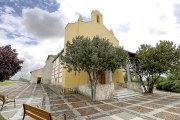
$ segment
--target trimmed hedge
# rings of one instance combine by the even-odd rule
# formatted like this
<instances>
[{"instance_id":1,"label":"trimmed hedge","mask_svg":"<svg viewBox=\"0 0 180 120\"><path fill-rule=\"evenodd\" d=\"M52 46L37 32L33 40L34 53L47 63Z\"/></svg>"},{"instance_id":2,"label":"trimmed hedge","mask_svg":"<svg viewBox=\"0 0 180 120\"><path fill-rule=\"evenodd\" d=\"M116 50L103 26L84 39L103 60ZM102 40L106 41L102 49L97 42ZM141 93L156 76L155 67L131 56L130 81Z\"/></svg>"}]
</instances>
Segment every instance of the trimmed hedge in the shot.
<instances>
[{"instance_id":1,"label":"trimmed hedge","mask_svg":"<svg viewBox=\"0 0 180 120\"><path fill-rule=\"evenodd\" d=\"M163 90L171 92L175 92L180 93L180 80L173 80L175 81L169 80L165 80L167 81L159 82L156 86L156 88L159 90Z\"/></svg>"}]
</instances>

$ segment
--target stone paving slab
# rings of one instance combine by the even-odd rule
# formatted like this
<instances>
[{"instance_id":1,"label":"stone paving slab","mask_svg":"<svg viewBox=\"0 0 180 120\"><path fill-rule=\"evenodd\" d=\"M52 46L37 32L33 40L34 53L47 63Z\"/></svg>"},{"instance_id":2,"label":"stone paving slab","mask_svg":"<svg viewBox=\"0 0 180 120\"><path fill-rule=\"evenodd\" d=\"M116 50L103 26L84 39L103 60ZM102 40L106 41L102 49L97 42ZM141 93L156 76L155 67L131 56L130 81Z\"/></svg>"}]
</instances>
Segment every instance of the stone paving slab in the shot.
<instances>
[{"instance_id":1,"label":"stone paving slab","mask_svg":"<svg viewBox=\"0 0 180 120\"><path fill-rule=\"evenodd\" d=\"M148 108L140 106L135 106L133 107L129 107L128 109L141 113L147 113L153 111L153 109Z\"/></svg>"},{"instance_id":2,"label":"stone paving slab","mask_svg":"<svg viewBox=\"0 0 180 120\"><path fill-rule=\"evenodd\" d=\"M152 108L156 109L164 107L165 106L157 104L149 103L143 103L145 104L141 104L141 106Z\"/></svg>"},{"instance_id":3,"label":"stone paving slab","mask_svg":"<svg viewBox=\"0 0 180 120\"><path fill-rule=\"evenodd\" d=\"M95 120L93 119L102 120L164 120L162 119L169 120L180 120L180 94L167 93L163 93L159 92L152 95L138 96L119 100L115 99L111 99L100 101L93 103L86 97L78 94L66 95L64 96L55 94L47 85L31 84L18 83L13 85L2 88L0 88L1 92L5 94L8 94L13 97L13 95L16 96L16 108L14 108L13 103L6 104L4 108L0 113L2 115L7 119L14 120L21 120L23 115L22 104L27 103L34 106L39 106L46 110L55 114L55 117L62 117L65 113L68 120ZM26 120L32 120L27 115Z\"/></svg>"},{"instance_id":4,"label":"stone paving slab","mask_svg":"<svg viewBox=\"0 0 180 120\"><path fill-rule=\"evenodd\" d=\"M128 103L122 102L117 102L112 104L116 105L114 106L122 107L126 107L131 105L133 105Z\"/></svg>"},{"instance_id":5,"label":"stone paving slab","mask_svg":"<svg viewBox=\"0 0 180 120\"><path fill-rule=\"evenodd\" d=\"M165 110L171 112L172 112L176 113L180 115L180 108L169 108Z\"/></svg>"},{"instance_id":6,"label":"stone paving slab","mask_svg":"<svg viewBox=\"0 0 180 120\"><path fill-rule=\"evenodd\" d=\"M80 116L86 116L98 113L99 111L92 107L89 107L85 108L81 108L76 110L82 115Z\"/></svg>"},{"instance_id":7,"label":"stone paving slab","mask_svg":"<svg viewBox=\"0 0 180 120\"><path fill-rule=\"evenodd\" d=\"M126 112L122 112L122 113L115 114L113 115L100 118L94 120L146 120L146 119L136 116L132 114Z\"/></svg>"},{"instance_id":8,"label":"stone paving slab","mask_svg":"<svg viewBox=\"0 0 180 120\"><path fill-rule=\"evenodd\" d=\"M159 118L166 120L180 120L180 116L176 115L166 112L160 112L154 115L155 116Z\"/></svg>"},{"instance_id":9,"label":"stone paving slab","mask_svg":"<svg viewBox=\"0 0 180 120\"><path fill-rule=\"evenodd\" d=\"M107 111L117 109L117 108L113 106L108 104L103 104L105 105L98 105L97 107L104 111Z\"/></svg>"},{"instance_id":10,"label":"stone paving slab","mask_svg":"<svg viewBox=\"0 0 180 120\"><path fill-rule=\"evenodd\" d=\"M33 84L35 85L29 84L23 84L25 85L18 88L19 89L12 90L12 93L9 94L19 93L17 94L15 94L16 100L16 105L14 108L14 103L12 102L4 105L3 109L0 113L5 119L9 120L13 120L22 119L23 111L22 104L25 103L35 106L41 106L42 102L42 98L40 97L34 97L33 94L35 94L35 90L37 85ZM31 119L29 118L27 117L27 119ZM28 95L28 96L26 95L27 93ZM10 90L8 90L9 91L10 93Z\"/></svg>"}]
</instances>

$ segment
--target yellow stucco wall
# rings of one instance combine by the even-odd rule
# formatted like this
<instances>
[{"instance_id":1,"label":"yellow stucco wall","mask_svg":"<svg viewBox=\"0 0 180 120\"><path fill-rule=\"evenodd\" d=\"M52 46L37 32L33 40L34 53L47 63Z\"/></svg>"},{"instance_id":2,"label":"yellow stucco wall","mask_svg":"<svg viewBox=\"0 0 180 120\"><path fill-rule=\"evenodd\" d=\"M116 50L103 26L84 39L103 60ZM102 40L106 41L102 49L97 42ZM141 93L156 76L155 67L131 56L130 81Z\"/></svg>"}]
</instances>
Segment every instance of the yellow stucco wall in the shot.
<instances>
[{"instance_id":1,"label":"yellow stucco wall","mask_svg":"<svg viewBox=\"0 0 180 120\"><path fill-rule=\"evenodd\" d=\"M112 75L112 81L118 83L116 82L123 83L124 83L123 70L121 69L119 69L115 71Z\"/></svg>"},{"instance_id":2,"label":"yellow stucco wall","mask_svg":"<svg viewBox=\"0 0 180 120\"><path fill-rule=\"evenodd\" d=\"M101 13L98 12L100 11L93 11L91 14L91 21L87 22L82 21L82 19L80 19L75 23L68 23L65 29L65 33L64 48L66 51L66 45L67 41L72 41L72 40L74 37L84 35L82 36L93 38L91 37L98 36L102 38L106 38L110 40L108 41L111 42L114 46L118 47L119 46L119 42L116 38L113 33L106 28L103 23L103 17ZM88 77L87 73L82 71L83 72L78 73L77 72L75 76L75 72L69 72L64 69L62 71L62 81L61 85L66 88L70 88L80 86L78 85L86 84L88 79ZM113 82L123 82L123 74L122 70L116 70L113 74L112 76ZM97 17L98 15L98 19ZM53 64L55 64L54 62Z\"/></svg>"},{"instance_id":3,"label":"yellow stucco wall","mask_svg":"<svg viewBox=\"0 0 180 120\"><path fill-rule=\"evenodd\" d=\"M87 23L82 21L78 21L77 23L72 23L67 25L66 28L65 36L65 40L64 44L68 43L66 42L68 41L72 41L73 38L77 36L82 36L80 35L86 36L91 38L98 35L98 36L102 38L106 38L110 40L108 41L114 44L113 45L117 47L119 46L119 42L111 32L110 34L110 31L102 24L97 23L94 21L92 21Z\"/></svg>"},{"instance_id":4,"label":"yellow stucco wall","mask_svg":"<svg viewBox=\"0 0 180 120\"><path fill-rule=\"evenodd\" d=\"M88 80L88 74L85 72L81 71L80 73L76 72L76 74L73 70L72 72L68 72L68 71L64 69L63 77L63 81L62 86L65 88L71 88L76 87L80 85L86 84Z\"/></svg>"}]
</instances>

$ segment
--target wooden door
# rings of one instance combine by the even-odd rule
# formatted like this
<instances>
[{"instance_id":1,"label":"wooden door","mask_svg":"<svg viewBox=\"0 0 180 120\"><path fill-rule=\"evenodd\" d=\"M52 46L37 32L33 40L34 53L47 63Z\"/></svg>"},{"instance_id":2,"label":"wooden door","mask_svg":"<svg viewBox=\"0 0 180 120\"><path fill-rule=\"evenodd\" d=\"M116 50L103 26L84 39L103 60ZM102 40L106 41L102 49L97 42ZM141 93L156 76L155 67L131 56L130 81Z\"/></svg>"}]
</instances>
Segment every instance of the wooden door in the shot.
<instances>
[{"instance_id":1,"label":"wooden door","mask_svg":"<svg viewBox=\"0 0 180 120\"><path fill-rule=\"evenodd\" d=\"M101 72L99 72L99 83L101 84L105 84L105 72L103 71Z\"/></svg>"}]
</instances>

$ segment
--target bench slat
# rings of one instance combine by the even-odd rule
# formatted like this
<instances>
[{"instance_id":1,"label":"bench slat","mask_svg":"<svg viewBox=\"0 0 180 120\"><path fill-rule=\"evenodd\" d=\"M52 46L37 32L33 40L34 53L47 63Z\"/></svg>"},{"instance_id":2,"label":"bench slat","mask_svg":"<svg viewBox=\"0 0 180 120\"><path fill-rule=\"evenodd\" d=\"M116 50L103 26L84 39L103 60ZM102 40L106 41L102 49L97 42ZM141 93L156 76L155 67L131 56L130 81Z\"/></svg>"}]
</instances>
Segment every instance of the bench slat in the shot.
<instances>
[{"instance_id":1,"label":"bench slat","mask_svg":"<svg viewBox=\"0 0 180 120\"><path fill-rule=\"evenodd\" d=\"M49 117L49 113L48 112L38 108L25 104L23 104L24 107L26 111L29 111L37 115L38 116L42 117L43 118L48 119Z\"/></svg>"},{"instance_id":2,"label":"bench slat","mask_svg":"<svg viewBox=\"0 0 180 120\"><path fill-rule=\"evenodd\" d=\"M3 108L5 103L14 102L14 108L16 106L15 103L15 97L13 101L8 101L9 99L8 100L7 96L0 94L0 101L4 102L3 103L0 109L1 112ZM6 100L6 98L7 98L7 99Z\"/></svg>"},{"instance_id":3,"label":"bench slat","mask_svg":"<svg viewBox=\"0 0 180 120\"><path fill-rule=\"evenodd\" d=\"M26 111L25 113L29 116L35 119L36 120L45 120L43 118L39 117L34 114L33 114L30 112Z\"/></svg>"},{"instance_id":4,"label":"bench slat","mask_svg":"<svg viewBox=\"0 0 180 120\"><path fill-rule=\"evenodd\" d=\"M0 100L3 102L5 102L5 96L4 95L0 95Z\"/></svg>"}]
</instances>

